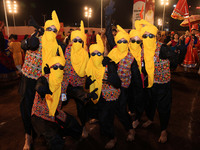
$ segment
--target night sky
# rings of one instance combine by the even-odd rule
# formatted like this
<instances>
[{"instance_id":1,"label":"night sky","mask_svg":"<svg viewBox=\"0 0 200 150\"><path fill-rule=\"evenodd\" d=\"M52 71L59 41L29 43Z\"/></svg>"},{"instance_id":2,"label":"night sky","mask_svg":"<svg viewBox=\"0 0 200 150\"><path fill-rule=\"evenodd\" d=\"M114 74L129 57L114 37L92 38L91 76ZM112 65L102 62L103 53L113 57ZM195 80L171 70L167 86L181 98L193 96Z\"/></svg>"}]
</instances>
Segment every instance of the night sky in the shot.
<instances>
[{"instance_id":1,"label":"night sky","mask_svg":"<svg viewBox=\"0 0 200 150\"><path fill-rule=\"evenodd\" d=\"M87 20L84 16L84 7L87 6L92 8L93 12L92 17L90 20L90 26L95 27L100 27L101 0L59 0L55 1L43 0L17 0L19 7L18 14L15 15L16 21L17 26L25 25L30 15L32 15L40 25L44 25L44 21L43 15L46 15L46 19L50 19L50 17L52 10L56 10L60 21L64 23L65 26L75 26L75 24L79 25L81 18L87 25ZM131 21L133 5L133 0L114 0L116 4L115 5L116 11L113 17L115 24L119 24L124 28L132 28L132 23ZM175 20L170 17L173 10L173 4L176 4L178 0L170 0L170 5L166 7L166 18L169 22L170 30L182 30L187 28L182 28L178 25L182 22L181 21ZM200 6L200 0L188 0L188 5L191 5L190 12L191 10L191 14L200 14L200 10L195 10L195 6ZM155 19L159 18L158 17L162 18L163 8L160 4L160 0L156 0L155 15ZM4 17L3 2L1 0L0 7L0 20L5 20ZM9 21L9 25L13 25L12 15L8 14ZM109 2L109 0L104 0L104 8Z\"/></svg>"}]
</instances>

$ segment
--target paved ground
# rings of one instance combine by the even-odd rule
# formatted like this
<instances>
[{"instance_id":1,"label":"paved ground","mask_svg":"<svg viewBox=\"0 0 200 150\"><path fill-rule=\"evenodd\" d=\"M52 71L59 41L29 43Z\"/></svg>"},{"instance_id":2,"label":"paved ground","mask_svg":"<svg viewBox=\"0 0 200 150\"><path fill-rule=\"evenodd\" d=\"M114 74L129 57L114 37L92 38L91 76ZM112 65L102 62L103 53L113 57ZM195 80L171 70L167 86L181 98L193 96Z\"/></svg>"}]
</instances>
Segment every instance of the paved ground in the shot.
<instances>
[{"instance_id":1,"label":"paved ground","mask_svg":"<svg viewBox=\"0 0 200 150\"><path fill-rule=\"evenodd\" d=\"M159 126L158 115L155 116L155 121L153 125L146 129L142 128L141 126L136 130L136 134L135 141L131 143L126 142L126 134L122 126L116 118L115 123L115 127L116 135L118 139L118 143L114 149L119 150L130 150L128 149L142 150L200 150L200 82L200 76L197 75L197 73L191 72L184 73L180 67L177 71L172 74L173 99L171 117L168 130L169 132L169 138L167 144L160 144L156 142L159 136ZM19 79L14 81L5 83L0 83L0 150L22 150L24 142L24 134L22 122L19 109L20 97L18 94L18 89ZM96 125L90 125L86 126L91 129L89 137L87 139L80 141L76 141L67 136L66 140L66 144L65 149L76 150L103 150L106 140L101 138L99 131L99 127L97 123ZM44 140L40 138L35 140L34 144L33 149L38 150L47 150ZM70 113L76 116L76 108L75 104L72 99L64 109ZM143 116L142 120L145 121L147 117Z\"/></svg>"}]
</instances>

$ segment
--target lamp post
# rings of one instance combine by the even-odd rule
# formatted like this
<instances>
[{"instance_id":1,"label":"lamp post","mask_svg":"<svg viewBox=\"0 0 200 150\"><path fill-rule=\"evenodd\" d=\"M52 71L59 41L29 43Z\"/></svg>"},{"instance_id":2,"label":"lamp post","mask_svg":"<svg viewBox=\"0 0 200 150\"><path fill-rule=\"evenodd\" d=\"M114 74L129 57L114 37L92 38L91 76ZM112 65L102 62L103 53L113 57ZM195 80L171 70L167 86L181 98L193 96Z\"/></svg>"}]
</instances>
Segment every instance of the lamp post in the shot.
<instances>
[{"instance_id":1,"label":"lamp post","mask_svg":"<svg viewBox=\"0 0 200 150\"><path fill-rule=\"evenodd\" d=\"M91 18L92 14L92 9L87 7L85 7L85 17L87 17L88 21L88 29L89 27L89 18Z\"/></svg>"},{"instance_id":2,"label":"lamp post","mask_svg":"<svg viewBox=\"0 0 200 150\"><path fill-rule=\"evenodd\" d=\"M160 28L163 24L162 19L160 17L158 20L159 31L160 29Z\"/></svg>"},{"instance_id":3,"label":"lamp post","mask_svg":"<svg viewBox=\"0 0 200 150\"><path fill-rule=\"evenodd\" d=\"M3 0L3 4L5 16L6 23L7 29L7 34L9 38L9 32L8 23L7 14L6 7L5 0Z\"/></svg>"},{"instance_id":4,"label":"lamp post","mask_svg":"<svg viewBox=\"0 0 200 150\"><path fill-rule=\"evenodd\" d=\"M169 0L161 0L161 5L164 5L163 13L163 17L162 30L163 30L165 22L165 6L168 5L169 5Z\"/></svg>"},{"instance_id":5,"label":"lamp post","mask_svg":"<svg viewBox=\"0 0 200 150\"><path fill-rule=\"evenodd\" d=\"M102 32L103 22L103 0L101 0L101 30Z\"/></svg>"},{"instance_id":6,"label":"lamp post","mask_svg":"<svg viewBox=\"0 0 200 150\"><path fill-rule=\"evenodd\" d=\"M41 15L43 16L44 23L45 25L46 19L46 14Z\"/></svg>"},{"instance_id":7,"label":"lamp post","mask_svg":"<svg viewBox=\"0 0 200 150\"><path fill-rule=\"evenodd\" d=\"M6 2L9 14L10 13L12 13L13 17L13 22L15 28L15 15L17 12L17 8L18 6L16 1L14 0L7 0Z\"/></svg>"}]
</instances>

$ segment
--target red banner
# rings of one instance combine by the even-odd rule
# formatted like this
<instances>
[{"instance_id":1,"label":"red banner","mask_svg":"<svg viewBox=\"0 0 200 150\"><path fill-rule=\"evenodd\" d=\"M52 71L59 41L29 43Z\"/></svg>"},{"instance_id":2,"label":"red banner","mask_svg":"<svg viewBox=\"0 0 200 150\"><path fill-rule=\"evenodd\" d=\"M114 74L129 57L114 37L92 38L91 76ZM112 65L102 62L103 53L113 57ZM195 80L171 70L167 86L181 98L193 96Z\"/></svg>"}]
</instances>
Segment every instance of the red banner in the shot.
<instances>
[{"instance_id":1,"label":"red banner","mask_svg":"<svg viewBox=\"0 0 200 150\"><path fill-rule=\"evenodd\" d=\"M136 20L140 20L142 18L139 16L143 15L141 16L144 16L144 11L141 13L143 14L140 14L140 13L142 9L143 6L143 10L146 10L145 9L145 1L147 0L134 0L133 5L133 9L132 24L132 25L134 29L135 22Z\"/></svg>"},{"instance_id":2,"label":"red banner","mask_svg":"<svg viewBox=\"0 0 200 150\"><path fill-rule=\"evenodd\" d=\"M186 18L187 17L189 17L189 13L188 8L187 0L179 0L176 6L171 15L171 17L175 19L182 20Z\"/></svg>"},{"instance_id":3,"label":"red banner","mask_svg":"<svg viewBox=\"0 0 200 150\"><path fill-rule=\"evenodd\" d=\"M155 0L146 0L146 4L145 15L145 20L152 24L154 24L154 19L155 5Z\"/></svg>"}]
</instances>

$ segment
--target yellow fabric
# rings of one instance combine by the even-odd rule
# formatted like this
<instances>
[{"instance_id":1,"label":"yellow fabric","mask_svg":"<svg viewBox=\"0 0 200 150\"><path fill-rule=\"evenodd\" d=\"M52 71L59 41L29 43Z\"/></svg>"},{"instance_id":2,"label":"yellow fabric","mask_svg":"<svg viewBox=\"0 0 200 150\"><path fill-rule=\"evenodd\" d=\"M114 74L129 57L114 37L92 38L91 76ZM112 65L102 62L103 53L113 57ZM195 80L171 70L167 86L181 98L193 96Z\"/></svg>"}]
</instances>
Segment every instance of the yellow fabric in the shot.
<instances>
[{"instance_id":1,"label":"yellow fabric","mask_svg":"<svg viewBox=\"0 0 200 150\"><path fill-rule=\"evenodd\" d=\"M72 31L71 36L71 42L74 38L79 37L84 41L86 41L86 37L84 28L84 24L82 20L81 19L81 23L80 30L78 30Z\"/></svg>"},{"instance_id":2,"label":"yellow fabric","mask_svg":"<svg viewBox=\"0 0 200 150\"><path fill-rule=\"evenodd\" d=\"M79 37L83 40L84 44L83 48L86 49L87 49L87 47L86 43L87 37L85 33L84 26L84 24L82 20L81 21L80 30L78 30L72 31L71 36L71 42L74 38Z\"/></svg>"},{"instance_id":3,"label":"yellow fabric","mask_svg":"<svg viewBox=\"0 0 200 150\"><path fill-rule=\"evenodd\" d=\"M60 23L55 10L53 11L52 12L52 20L47 20L45 23L44 29L47 30L45 29L53 25L55 26L58 32L59 32L60 28Z\"/></svg>"},{"instance_id":4,"label":"yellow fabric","mask_svg":"<svg viewBox=\"0 0 200 150\"><path fill-rule=\"evenodd\" d=\"M149 38L148 36L145 40L143 37L144 53L145 69L146 69L148 76L148 88L151 88L153 86L154 80L154 71L155 67L154 62L154 57L156 48L156 36L158 30L154 25L150 24L149 26L149 24L145 26L141 29L141 33L142 35L146 32L148 32L154 35L155 35L155 37L153 38Z\"/></svg>"},{"instance_id":5,"label":"yellow fabric","mask_svg":"<svg viewBox=\"0 0 200 150\"><path fill-rule=\"evenodd\" d=\"M129 36L127 32L118 25L117 26L118 31L119 31L115 37L115 42L117 45L116 47L112 49L108 55L108 57L114 61L116 63L117 63L125 57L128 53L128 43L123 43L119 44L116 42L124 38L125 40L129 41Z\"/></svg>"},{"instance_id":6,"label":"yellow fabric","mask_svg":"<svg viewBox=\"0 0 200 150\"><path fill-rule=\"evenodd\" d=\"M88 53L85 48L84 49L82 43L76 42L77 43L73 43L71 49L71 62L73 67L75 71L80 77L84 77L85 75L85 70L87 63L89 59ZM86 36L84 32L84 25L82 20L81 22L81 28L80 26L81 31L77 30L72 32L71 36L71 40L72 40L77 37L80 37L84 42L84 44L86 40Z\"/></svg>"},{"instance_id":7,"label":"yellow fabric","mask_svg":"<svg viewBox=\"0 0 200 150\"><path fill-rule=\"evenodd\" d=\"M98 96L99 97L95 100L92 99L93 103L96 104L99 100L101 94L102 86L102 81L104 76L105 70L105 66L104 68L102 64L103 58L103 56L99 56L95 55L96 56L91 56L88 62L86 69L86 75L89 76L91 75L91 79L96 81L90 85L90 91L91 93L94 89L98 88L98 91L97 89L96 93ZM96 50L102 53L104 52L104 46L100 36L97 33L96 37L97 41L97 44L93 44L91 45L89 51L90 49L90 54L94 52Z\"/></svg>"},{"instance_id":8,"label":"yellow fabric","mask_svg":"<svg viewBox=\"0 0 200 150\"><path fill-rule=\"evenodd\" d=\"M48 67L50 67L57 63L61 64L63 67L65 64L65 58L60 56L55 56L53 57L49 60L47 64L50 66Z\"/></svg>"},{"instance_id":9,"label":"yellow fabric","mask_svg":"<svg viewBox=\"0 0 200 150\"><path fill-rule=\"evenodd\" d=\"M141 40L142 38L141 31L140 30L136 30L134 29L130 31L129 36L130 38L138 36Z\"/></svg>"},{"instance_id":10,"label":"yellow fabric","mask_svg":"<svg viewBox=\"0 0 200 150\"><path fill-rule=\"evenodd\" d=\"M133 43L131 43L130 41L129 46L130 51L136 60L139 67L140 73L141 71L141 67L142 69L141 62L141 48L140 44L135 43L137 42ZM131 30L129 34L130 39L137 36L141 39L139 40L142 40L141 29L142 27L139 20L138 19L135 23L135 25L136 29Z\"/></svg>"},{"instance_id":11,"label":"yellow fabric","mask_svg":"<svg viewBox=\"0 0 200 150\"><path fill-rule=\"evenodd\" d=\"M136 29L140 29L145 26L148 25L153 25L147 21L143 19L140 20L138 20L135 25Z\"/></svg>"},{"instance_id":12,"label":"yellow fabric","mask_svg":"<svg viewBox=\"0 0 200 150\"><path fill-rule=\"evenodd\" d=\"M137 42L133 43L130 42L129 44L129 48L131 53L136 60L139 68L141 74L142 65L141 67L141 48L140 44L135 43Z\"/></svg>"},{"instance_id":13,"label":"yellow fabric","mask_svg":"<svg viewBox=\"0 0 200 150\"><path fill-rule=\"evenodd\" d=\"M118 32L115 37L115 43L118 43L116 42L123 38L128 41L129 41L129 35L128 34L121 26L117 25L117 28Z\"/></svg>"},{"instance_id":14,"label":"yellow fabric","mask_svg":"<svg viewBox=\"0 0 200 150\"><path fill-rule=\"evenodd\" d=\"M22 65L23 64L22 57L23 50L21 48L21 43L19 42L11 42L9 46L9 50L13 53L13 58L15 65L15 66L20 65Z\"/></svg>"},{"instance_id":15,"label":"yellow fabric","mask_svg":"<svg viewBox=\"0 0 200 150\"><path fill-rule=\"evenodd\" d=\"M141 30L141 35L142 35L146 32L148 32L156 36L157 35L157 31L158 31L157 27L155 27L155 26L151 24L149 25L144 26Z\"/></svg>"},{"instance_id":16,"label":"yellow fabric","mask_svg":"<svg viewBox=\"0 0 200 150\"><path fill-rule=\"evenodd\" d=\"M62 49L58 44L56 40L56 36L55 36L56 34L51 31L45 31L45 32L42 38L42 73L44 76L44 68L49 60L52 58L50 57L56 56L57 49L58 51L59 49L59 52L60 56L64 58L64 55ZM50 37L54 40L48 40L48 39Z\"/></svg>"},{"instance_id":17,"label":"yellow fabric","mask_svg":"<svg viewBox=\"0 0 200 150\"><path fill-rule=\"evenodd\" d=\"M45 31L43 36L42 37L42 62L43 60L42 65L42 73L44 76L44 69L43 69L46 65L46 63L52 58L50 57L56 56L57 49L59 50L60 56L64 58L63 52L61 47L58 44L56 40L56 38L57 34L52 31L46 31L46 27L47 28L53 25L54 25L59 32L60 26L60 24L57 16L55 11L53 11L52 14L52 20L50 20L46 21L45 26Z\"/></svg>"},{"instance_id":18,"label":"yellow fabric","mask_svg":"<svg viewBox=\"0 0 200 150\"><path fill-rule=\"evenodd\" d=\"M49 108L49 116L55 116L55 113L58 106L61 93L61 83L63 80L63 70L59 70L61 69L59 68L56 70L55 70L52 68L50 68L49 82L49 86L52 93L53 93L52 95L48 94L45 96L48 108ZM64 58L59 56L54 56L56 57L52 57L49 61L48 64L50 67L53 66L53 65L58 63L63 66L65 65L65 60Z\"/></svg>"}]
</instances>

